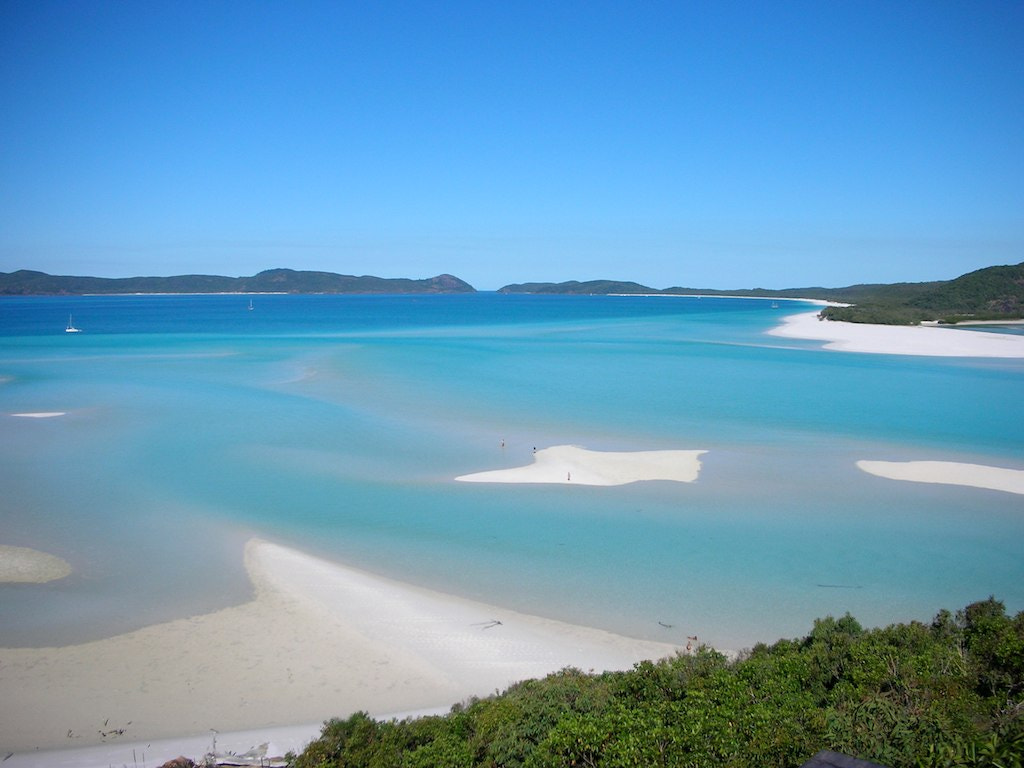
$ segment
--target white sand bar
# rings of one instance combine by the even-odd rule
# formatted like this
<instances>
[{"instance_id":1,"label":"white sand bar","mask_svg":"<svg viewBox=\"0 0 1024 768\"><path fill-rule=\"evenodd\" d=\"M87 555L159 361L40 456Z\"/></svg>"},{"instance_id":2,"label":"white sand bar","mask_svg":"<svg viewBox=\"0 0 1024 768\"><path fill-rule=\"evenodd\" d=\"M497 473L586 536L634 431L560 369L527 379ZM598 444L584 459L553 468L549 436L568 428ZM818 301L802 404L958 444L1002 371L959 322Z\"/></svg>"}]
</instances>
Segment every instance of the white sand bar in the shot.
<instances>
[{"instance_id":1,"label":"white sand bar","mask_svg":"<svg viewBox=\"0 0 1024 768\"><path fill-rule=\"evenodd\" d=\"M66 412L60 411L53 411L49 412L32 412L12 413L11 415L15 417L26 418L52 418L66 415Z\"/></svg>"},{"instance_id":2,"label":"white sand bar","mask_svg":"<svg viewBox=\"0 0 1024 768\"><path fill-rule=\"evenodd\" d=\"M570 665L586 670L627 669L636 661L673 655L677 646L628 638L602 631L526 615L384 579L255 539L246 547L246 565L257 592L254 601L210 614L164 623L107 639L68 647L0 649L0 752L26 753L37 749L79 748L102 742L133 743L175 737L317 722L361 710L379 714L449 706L473 695L487 695L518 680L544 675ZM178 756L149 754L150 765Z\"/></svg>"},{"instance_id":3,"label":"white sand bar","mask_svg":"<svg viewBox=\"0 0 1024 768\"><path fill-rule=\"evenodd\" d=\"M862 460L857 462L858 468L873 475L898 480L966 486L977 488L995 490L1024 495L1024 470L1012 469L967 463L936 461L919 461L899 462Z\"/></svg>"},{"instance_id":4,"label":"white sand bar","mask_svg":"<svg viewBox=\"0 0 1024 768\"><path fill-rule=\"evenodd\" d=\"M827 349L867 353L955 357L1024 358L1024 336L928 326L895 326L819 320L816 312L786 316L782 325L771 330L767 334L782 337L824 341Z\"/></svg>"},{"instance_id":5,"label":"white sand bar","mask_svg":"<svg viewBox=\"0 0 1024 768\"><path fill-rule=\"evenodd\" d=\"M72 572L71 565L58 556L30 548L0 545L0 583L44 583L64 578Z\"/></svg>"},{"instance_id":6,"label":"white sand bar","mask_svg":"<svg viewBox=\"0 0 1024 768\"><path fill-rule=\"evenodd\" d=\"M480 472L456 477L457 481L492 483L553 483L604 486L621 485L640 481L663 480L682 482L693 482L697 480L701 466L700 457L705 450L672 450L621 452L593 451L570 445L562 445L536 451L533 464L515 468Z\"/></svg>"}]
</instances>

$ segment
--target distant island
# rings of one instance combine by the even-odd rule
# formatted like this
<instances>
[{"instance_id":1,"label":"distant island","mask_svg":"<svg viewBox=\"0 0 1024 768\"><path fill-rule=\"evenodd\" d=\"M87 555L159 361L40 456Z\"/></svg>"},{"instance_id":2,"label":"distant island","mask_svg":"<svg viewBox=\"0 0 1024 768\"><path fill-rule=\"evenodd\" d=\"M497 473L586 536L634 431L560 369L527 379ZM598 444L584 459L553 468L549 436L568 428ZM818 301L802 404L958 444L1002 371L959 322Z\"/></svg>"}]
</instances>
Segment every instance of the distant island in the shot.
<instances>
[{"instance_id":1,"label":"distant island","mask_svg":"<svg viewBox=\"0 0 1024 768\"><path fill-rule=\"evenodd\" d=\"M838 288L808 287L777 290L759 288L730 290L675 287L656 289L633 282L603 280L511 284L498 289L503 293L605 295L687 295L817 299L846 304L851 306L825 308L821 314L823 318L850 322L910 325L925 322L956 323L960 322L1014 320L1024 318L1024 263L1015 265L987 267L947 281L886 284L861 284Z\"/></svg>"},{"instance_id":2,"label":"distant island","mask_svg":"<svg viewBox=\"0 0 1024 768\"><path fill-rule=\"evenodd\" d=\"M323 294L415 294L472 293L476 290L463 280L448 274L425 279L387 278L345 275L327 272L284 269L270 269L249 277L231 277L211 275L186 275L163 277L108 278L76 276L56 276L37 271L23 270L0 274L0 295L171 294L260 293Z\"/></svg>"},{"instance_id":3,"label":"distant island","mask_svg":"<svg viewBox=\"0 0 1024 768\"><path fill-rule=\"evenodd\" d=\"M604 295L685 295L817 299L848 305L827 307L820 314L825 319L861 323L913 325L925 322L951 323L1024 319L1024 262L1016 265L993 266L974 271L951 280L915 283L861 284L838 288L808 287L781 289L718 289L674 287L659 289L628 281L602 280L508 284L497 291L506 294ZM57 276L29 269L0 274L0 296L114 294L202 294L225 293L361 294L443 294L476 292L472 285L452 275L444 274L424 279L390 278L345 275L327 272L270 269L249 277L230 277L211 275L185 275L165 277L106 278L78 276Z\"/></svg>"}]
</instances>

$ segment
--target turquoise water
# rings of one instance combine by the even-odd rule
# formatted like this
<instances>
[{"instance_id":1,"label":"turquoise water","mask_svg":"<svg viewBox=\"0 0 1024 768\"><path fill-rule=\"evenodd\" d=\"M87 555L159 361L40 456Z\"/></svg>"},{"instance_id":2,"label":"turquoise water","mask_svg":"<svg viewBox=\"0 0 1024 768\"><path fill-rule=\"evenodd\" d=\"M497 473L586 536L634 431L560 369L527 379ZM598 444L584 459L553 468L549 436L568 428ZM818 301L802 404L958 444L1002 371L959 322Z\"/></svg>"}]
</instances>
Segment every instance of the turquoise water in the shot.
<instances>
[{"instance_id":1,"label":"turquoise water","mask_svg":"<svg viewBox=\"0 0 1024 768\"><path fill-rule=\"evenodd\" d=\"M244 540L255 534L392 577L526 611L652 639L684 643L688 634L727 648L806 633L814 617L849 611L870 626L919 617L995 594L1012 610L1024 610L1024 497L991 491L890 481L859 472L857 459L939 459L1024 468L1024 362L848 354L765 335L787 313L813 307L733 298L474 296L256 296L250 313L246 296L4 298L0 308L0 543L44 548L72 562L73 577L51 585L0 585L0 645L43 645L85 640L243 601L250 589L240 561ZM533 448L561 444L608 450L707 449L697 484L645 483L613 488L456 484L456 475L529 463ZM14 418L9 413L67 411L57 419ZM81 334L62 332L71 312Z\"/></svg>"}]
</instances>

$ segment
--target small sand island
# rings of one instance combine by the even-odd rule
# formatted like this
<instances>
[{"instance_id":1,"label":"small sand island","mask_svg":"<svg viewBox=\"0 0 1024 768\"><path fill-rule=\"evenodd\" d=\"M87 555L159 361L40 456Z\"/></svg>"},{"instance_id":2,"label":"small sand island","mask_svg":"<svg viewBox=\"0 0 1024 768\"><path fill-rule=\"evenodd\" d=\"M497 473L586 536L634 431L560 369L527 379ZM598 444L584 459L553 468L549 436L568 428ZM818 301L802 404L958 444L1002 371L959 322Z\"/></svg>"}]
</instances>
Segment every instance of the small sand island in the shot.
<instances>
[{"instance_id":1,"label":"small sand island","mask_svg":"<svg viewBox=\"0 0 1024 768\"><path fill-rule=\"evenodd\" d=\"M870 474L890 479L917 482L955 485L1007 492L1017 494L1024 494L1024 470L997 467L967 463L940 461L914 461L902 462L861 460L857 462L858 468Z\"/></svg>"},{"instance_id":2,"label":"small sand island","mask_svg":"<svg viewBox=\"0 0 1024 768\"><path fill-rule=\"evenodd\" d=\"M0 583L46 583L67 577L72 571L71 566L60 557L34 549L24 547L0 545Z\"/></svg>"},{"instance_id":3,"label":"small sand island","mask_svg":"<svg viewBox=\"0 0 1024 768\"><path fill-rule=\"evenodd\" d=\"M706 450L669 450L622 452L593 451L570 445L562 445L535 451L533 464L515 468L486 471L459 476L454 479L464 482L496 483L575 484L579 485L606 486L622 485L641 481L662 480L691 483L697 480L701 467L700 457Z\"/></svg>"}]
</instances>

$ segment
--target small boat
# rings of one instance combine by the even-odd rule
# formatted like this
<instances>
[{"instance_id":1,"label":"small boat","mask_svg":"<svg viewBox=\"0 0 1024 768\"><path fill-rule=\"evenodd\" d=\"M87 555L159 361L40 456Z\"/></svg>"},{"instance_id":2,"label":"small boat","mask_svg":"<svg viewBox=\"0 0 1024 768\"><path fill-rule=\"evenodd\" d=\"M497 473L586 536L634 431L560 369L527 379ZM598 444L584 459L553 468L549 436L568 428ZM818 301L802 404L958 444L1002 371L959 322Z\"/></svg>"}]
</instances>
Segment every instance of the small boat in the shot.
<instances>
[{"instance_id":1,"label":"small boat","mask_svg":"<svg viewBox=\"0 0 1024 768\"><path fill-rule=\"evenodd\" d=\"M249 301L248 309L249 311L253 311L254 308L253 303L251 298Z\"/></svg>"},{"instance_id":2,"label":"small boat","mask_svg":"<svg viewBox=\"0 0 1024 768\"><path fill-rule=\"evenodd\" d=\"M69 314L68 324L65 330L66 333L76 333L81 332L81 329L76 328L73 324L72 320L72 316Z\"/></svg>"}]
</instances>

